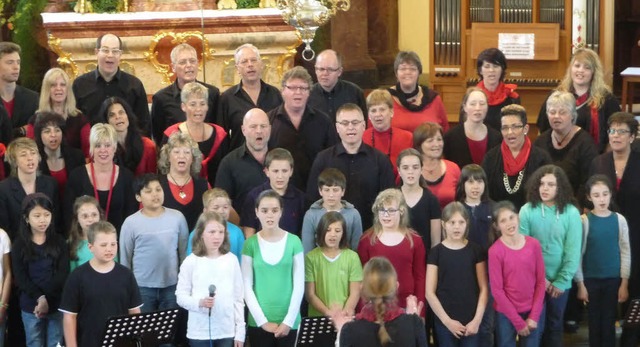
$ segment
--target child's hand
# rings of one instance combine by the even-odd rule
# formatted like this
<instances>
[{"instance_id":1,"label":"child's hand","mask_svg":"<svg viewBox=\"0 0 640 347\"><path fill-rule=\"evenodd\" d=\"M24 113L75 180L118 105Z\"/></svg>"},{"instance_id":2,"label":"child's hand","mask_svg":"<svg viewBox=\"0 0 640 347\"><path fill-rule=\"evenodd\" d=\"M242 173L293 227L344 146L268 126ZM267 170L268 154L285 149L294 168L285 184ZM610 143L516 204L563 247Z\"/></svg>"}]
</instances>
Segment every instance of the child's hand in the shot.
<instances>
[{"instance_id":1,"label":"child's hand","mask_svg":"<svg viewBox=\"0 0 640 347\"><path fill-rule=\"evenodd\" d=\"M538 325L537 326L537 322L530 318L529 318L526 320L527 326L530 331L533 330L537 329Z\"/></svg>"},{"instance_id":2,"label":"child's hand","mask_svg":"<svg viewBox=\"0 0 640 347\"><path fill-rule=\"evenodd\" d=\"M264 331L275 334L276 329L278 328L278 324L270 322L264 323L261 327Z\"/></svg>"},{"instance_id":3,"label":"child's hand","mask_svg":"<svg viewBox=\"0 0 640 347\"><path fill-rule=\"evenodd\" d=\"M557 298L564 293L564 290L561 290L553 285L549 285L549 286L547 289L547 293L553 298Z\"/></svg>"},{"instance_id":4,"label":"child's hand","mask_svg":"<svg viewBox=\"0 0 640 347\"><path fill-rule=\"evenodd\" d=\"M622 285L619 287L618 294L618 302L620 303L625 302L627 301L629 296L628 288L626 285Z\"/></svg>"},{"instance_id":5,"label":"child's hand","mask_svg":"<svg viewBox=\"0 0 640 347\"><path fill-rule=\"evenodd\" d=\"M347 315L343 313L345 312L340 311L336 311L331 317L331 319L336 329L336 330L340 331L343 325L352 320L353 320L353 315Z\"/></svg>"},{"instance_id":6,"label":"child's hand","mask_svg":"<svg viewBox=\"0 0 640 347\"><path fill-rule=\"evenodd\" d=\"M244 342L240 341L234 340L234 346L232 347L242 347L244 346Z\"/></svg>"},{"instance_id":7,"label":"child's hand","mask_svg":"<svg viewBox=\"0 0 640 347\"><path fill-rule=\"evenodd\" d=\"M466 328L464 336L469 336L477 334L481 321L481 320L476 321L475 319L473 320L471 320L466 326Z\"/></svg>"},{"instance_id":8,"label":"child's hand","mask_svg":"<svg viewBox=\"0 0 640 347\"><path fill-rule=\"evenodd\" d=\"M522 329L523 330L518 331L518 335L523 336L528 336L530 334L530 330L529 327L526 327Z\"/></svg>"},{"instance_id":9,"label":"child's hand","mask_svg":"<svg viewBox=\"0 0 640 347\"><path fill-rule=\"evenodd\" d=\"M450 332L458 339L464 336L466 331L466 327L456 320L450 319L445 325Z\"/></svg>"},{"instance_id":10,"label":"child's hand","mask_svg":"<svg viewBox=\"0 0 640 347\"><path fill-rule=\"evenodd\" d=\"M286 337L289 333L291 328L285 324L283 323L281 323L277 328L274 333L275 337L278 338Z\"/></svg>"},{"instance_id":11,"label":"child's hand","mask_svg":"<svg viewBox=\"0 0 640 347\"><path fill-rule=\"evenodd\" d=\"M207 308L211 308L214 306L215 302L215 297L206 297L201 299L200 298L199 305L201 307Z\"/></svg>"},{"instance_id":12,"label":"child's hand","mask_svg":"<svg viewBox=\"0 0 640 347\"><path fill-rule=\"evenodd\" d=\"M586 287L583 282L579 282L581 283L578 283L577 297L578 299L587 303L589 302L588 293L588 291Z\"/></svg>"}]
</instances>

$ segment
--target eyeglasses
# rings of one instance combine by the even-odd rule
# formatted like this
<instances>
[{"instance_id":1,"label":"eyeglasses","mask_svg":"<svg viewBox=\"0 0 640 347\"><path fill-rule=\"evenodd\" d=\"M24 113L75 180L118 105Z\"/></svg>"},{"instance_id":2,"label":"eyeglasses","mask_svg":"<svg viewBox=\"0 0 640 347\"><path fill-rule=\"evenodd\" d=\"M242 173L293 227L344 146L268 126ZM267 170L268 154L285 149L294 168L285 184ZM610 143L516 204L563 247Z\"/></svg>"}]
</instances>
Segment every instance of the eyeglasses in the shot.
<instances>
[{"instance_id":1,"label":"eyeglasses","mask_svg":"<svg viewBox=\"0 0 640 347\"><path fill-rule=\"evenodd\" d=\"M360 124L364 122L361 120L356 120L348 121L344 120L346 121L336 122L336 123L341 125L345 127L347 127L350 125L354 126L354 127L359 125Z\"/></svg>"},{"instance_id":2,"label":"eyeglasses","mask_svg":"<svg viewBox=\"0 0 640 347\"><path fill-rule=\"evenodd\" d=\"M291 91L296 92L308 92L310 89L310 87L296 86L292 86L284 85L285 88Z\"/></svg>"},{"instance_id":3,"label":"eyeglasses","mask_svg":"<svg viewBox=\"0 0 640 347\"><path fill-rule=\"evenodd\" d=\"M329 68L315 67L315 71L318 73L326 73L324 72L334 73L340 70L342 68Z\"/></svg>"},{"instance_id":4,"label":"eyeglasses","mask_svg":"<svg viewBox=\"0 0 640 347\"><path fill-rule=\"evenodd\" d=\"M103 47L98 50L98 51L103 54L107 55L110 53L114 55L115 56L121 55L123 51L120 49L115 49L117 48L112 49L104 47Z\"/></svg>"},{"instance_id":5,"label":"eyeglasses","mask_svg":"<svg viewBox=\"0 0 640 347\"><path fill-rule=\"evenodd\" d=\"M607 132L609 135L613 135L617 133L619 135L623 135L628 134L632 131L625 129L617 129L611 128L607 130Z\"/></svg>"},{"instance_id":6,"label":"eyeglasses","mask_svg":"<svg viewBox=\"0 0 640 347\"><path fill-rule=\"evenodd\" d=\"M397 71L402 72L409 72L413 73L418 71L418 68L414 67L401 67L397 69L399 70Z\"/></svg>"},{"instance_id":7,"label":"eyeglasses","mask_svg":"<svg viewBox=\"0 0 640 347\"><path fill-rule=\"evenodd\" d=\"M501 132L506 133L507 133L510 131L514 132L515 133L523 129L524 127L524 125L512 125L508 126L503 126L500 128Z\"/></svg>"},{"instance_id":8,"label":"eyeglasses","mask_svg":"<svg viewBox=\"0 0 640 347\"><path fill-rule=\"evenodd\" d=\"M381 208L383 209L378 210L379 215L392 215L396 214L399 210L400 209L387 209Z\"/></svg>"}]
</instances>

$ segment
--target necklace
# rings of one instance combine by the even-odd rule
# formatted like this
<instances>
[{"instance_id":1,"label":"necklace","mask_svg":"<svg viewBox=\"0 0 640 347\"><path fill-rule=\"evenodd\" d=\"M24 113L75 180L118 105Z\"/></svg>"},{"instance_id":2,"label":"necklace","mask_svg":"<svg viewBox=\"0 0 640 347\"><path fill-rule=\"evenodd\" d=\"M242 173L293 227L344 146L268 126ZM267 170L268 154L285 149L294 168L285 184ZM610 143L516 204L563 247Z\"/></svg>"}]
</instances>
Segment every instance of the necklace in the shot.
<instances>
[{"instance_id":1,"label":"necklace","mask_svg":"<svg viewBox=\"0 0 640 347\"><path fill-rule=\"evenodd\" d=\"M178 194L181 199L185 199L187 195L184 191L184 187L190 182L191 178L191 176L189 176L185 183L181 185L180 185L174 177L169 173L168 175L172 180L178 187L179 191L179 194Z\"/></svg>"},{"instance_id":2,"label":"necklace","mask_svg":"<svg viewBox=\"0 0 640 347\"><path fill-rule=\"evenodd\" d=\"M392 132L392 128L389 128L389 142L387 155L390 159L391 152L392 138L393 134ZM374 133L376 132L375 129L372 129L371 136L372 147L375 148L376 148L375 143L375 138Z\"/></svg>"},{"instance_id":3,"label":"necklace","mask_svg":"<svg viewBox=\"0 0 640 347\"><path fill-rule=\"evenodd\" d=\"M200 136L201 141L197 141L197 140L192 134L189 128L189 126L186 121L185 124L185 126L189 135L193 140L197 142L201 142L205 140L205 128L204 124L202 125L201 138Z\"/></svg>"},{"instance_id":4,"label":"necklace","mask_svg":"<svg viewBox=\"0 0 640 347\"><path fill-rule=\"evenodd\" d=\"M518 177L515 184L513 188L510 187L508 175L505 172L503 175L503 182L507 193L512 194L516 193L520 188L523 179L524 173L524 169L519 172Z\"/></svg>"},{"instance_id":5,"label":"necklace","mask_svg":"<svg viewBox=\"0 0 640 347\"><path fill-rule=\"evenodd\" d=\"M558 139L557 136L553 136L556 141L557 145L561 147L563 147L562 146L566 138L573 133L573 127L568 133L563 136L561 140Z\"/></svg>"}]
</instances>

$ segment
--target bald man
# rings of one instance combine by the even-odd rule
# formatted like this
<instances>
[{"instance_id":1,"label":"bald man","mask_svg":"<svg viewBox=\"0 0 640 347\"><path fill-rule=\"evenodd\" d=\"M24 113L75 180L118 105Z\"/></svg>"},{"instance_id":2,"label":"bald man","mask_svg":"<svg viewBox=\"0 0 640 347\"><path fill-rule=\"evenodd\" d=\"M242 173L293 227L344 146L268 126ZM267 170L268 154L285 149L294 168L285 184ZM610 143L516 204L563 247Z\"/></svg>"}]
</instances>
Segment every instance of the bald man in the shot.
<instances>
[{"instance_id":1,"label":"bald man","mask_svg":"<svg viewBox=\"0 0 640 347\"><path fill-rule=\"evenodd\" d=\"M354 83L340 79L343 72L342 61L341 55L333 50L329 49L323 51L316 57L315 70L318 82L314 84L307 104L325 113L335 122L337 110L344 104L351 103L358 105L363 110L367 109L365 100L362 89Z\"/></svg>"},{"instance_id":2,"label":"bald man","mask_svg":"<svg viewBox=\"0 0 640 347\"><path fill-rule=\"evenodd\" d=\"M214 186L223 189L227 192L232 200L233 208L239 213L247 193L253 188L265 182L267 178L264 172L264 162L268 149L268 143L271 132L271 126L267 115L261 108L253 108L246 113L243 119L243 123L241 129L245 139L245 143L232 151L223 158L219 167Z\"/></svg>"},{"instance_id":3,"label":"bald man","mask_svg":"<svg viewBox=\"0 0 640 347\"><path fill-rule=\"evenodd\" d=\"M121 39L116 35L108 33L99 37L96 42L95 53L97 57L97 68L76 78L72 88L77 101L77 106L90 121L94 124L101 122L99 111L104 100L110 97L117 96L123 98L132 108L138 120L138 126L146 136L151 136L151 124L146 91L140 79L121 70L119 66L123 52Z\"/></svg>"}]
</instances>

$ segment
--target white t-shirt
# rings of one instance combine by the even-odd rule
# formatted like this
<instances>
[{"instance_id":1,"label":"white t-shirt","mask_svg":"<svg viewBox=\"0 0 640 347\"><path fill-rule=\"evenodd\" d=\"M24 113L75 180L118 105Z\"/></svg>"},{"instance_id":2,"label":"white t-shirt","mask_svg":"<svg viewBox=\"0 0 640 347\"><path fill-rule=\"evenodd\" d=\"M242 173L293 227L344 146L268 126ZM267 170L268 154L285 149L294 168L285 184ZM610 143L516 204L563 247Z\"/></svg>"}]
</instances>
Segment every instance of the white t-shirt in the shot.
<instances>
[{"instance_id":1,"label":"white t-shirt","mask_svg":"<svg viewBox=\"0 0 640 347\"><path fill-rule=\"evenodd\" d=\"M2 287L3 289L2 280L4 277L3 271L3 265L4 255L9 253L11 249L11 242L7 234L4 230L0 228L0 249L2 252L2 256L0 256L0 296L2 293Z\"/></svg>"}]
</instances>

